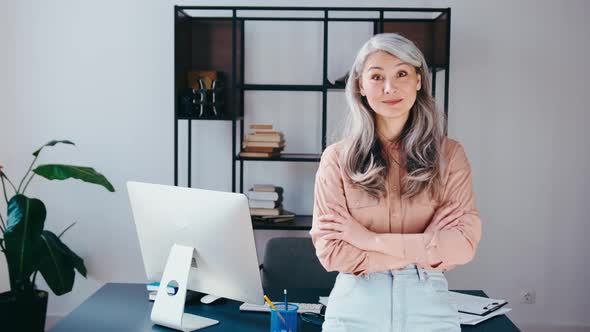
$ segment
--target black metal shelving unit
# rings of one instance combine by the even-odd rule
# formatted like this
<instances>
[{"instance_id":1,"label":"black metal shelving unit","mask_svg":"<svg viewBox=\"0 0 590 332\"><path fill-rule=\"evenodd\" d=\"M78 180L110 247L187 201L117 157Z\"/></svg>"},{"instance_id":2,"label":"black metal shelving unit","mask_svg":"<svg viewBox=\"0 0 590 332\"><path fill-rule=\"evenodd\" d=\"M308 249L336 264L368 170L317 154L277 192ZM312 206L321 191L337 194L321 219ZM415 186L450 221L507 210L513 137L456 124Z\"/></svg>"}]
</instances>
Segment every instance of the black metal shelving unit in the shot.
<instances>
[{"instance_id":1,"label":"black metal shelving unit","mask_svg":"<svg viewBox=\"0 0 590 332\"><path fill-rule=\"evenodd\" d=\"M232 191L236 192L238 185L237 174L239 170L239 192L243 192L243 176L244 162L253 161L282 162L316 162L320 160L321 153L313 154L286 153L274 158L248 158L239 156L239 149L243 142L244 124L244 91L313 91L322 93L321 118L321 150L326 148L327 114L327 91L343 90L343 87L330 83L327 76L328 60L328 36L329 22L366 22L373 23L373 33L390 32L398 32L415 42L424 54L432 72L432 95L436 94L437 73L443 72L445 76L444 93L444 114L448 115L450 36L451 8L399 8L377 7L282 7L174 6L175 33L174 42L174 76L174 184L178 186L179 157L178 144L179 122L188 121L187 186L191 188L191 122L197 120L232 121ZM295 22L310 21L323 22L323 67L322 84L312 85L272 84L248 84L244 82L244 33L246 21L290 21ZM227 80L228 92L225 96L226 113L218 118L201 118L191 114L181 114L178 107L180 91L186 87L185 76L188 69L212 69L225 73ZM294 221L274 224L253 221L254 229L310 230L311 225L311 215L298 215ZM316 13L311 17L268 17L256 16L256 12L285 11L304 13ZM394 18L385 16L393 13L400 14L415 13L432 14L433 18ZM372 13L377 17L331 17L330 14L339 12ZM238 128L240 133L239 144L237 136ZM219 14L211 16L212 11Z\"/></svg>"}]
</instances>

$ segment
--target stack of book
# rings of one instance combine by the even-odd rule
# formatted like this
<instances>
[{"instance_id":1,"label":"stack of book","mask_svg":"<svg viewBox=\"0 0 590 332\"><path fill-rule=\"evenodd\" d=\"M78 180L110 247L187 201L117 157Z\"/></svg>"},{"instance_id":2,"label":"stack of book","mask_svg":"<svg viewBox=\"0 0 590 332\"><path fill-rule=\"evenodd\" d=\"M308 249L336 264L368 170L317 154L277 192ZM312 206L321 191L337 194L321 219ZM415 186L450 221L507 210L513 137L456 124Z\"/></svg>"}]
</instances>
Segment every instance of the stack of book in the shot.
<instances>
[{"instance_id":1,"label":"stack of book","mask_svg":"<svg viewBox=\"0 0 590 332\"><path fill-rule=\"evenodd\" d=\"M282 211L283 188L272 185L265 185L255 184L247 193L249 200L250 212L252 216L274 216L279 215Z\"/></svg>"},{"instance_id":2,"label":"stack of book","mask_svg":"<svg viewBox=\"0 0 590 332\"><path fill-rule=\"evenodd\" d=\"M250 213L253 219L259 221L280 222L294 220L295 215L283 209L282 205L283 195L283 188L277 186L265 184L258 184L253 186L247 193L249 199Z\"/></svg>"},{"instance_id":3,"label":"stack of book","mask_svg":"<svg viewBox=\"0 0 590 332\"><path fill-rule=\"evenodd\" d=\"M244 138L242 149L240 153L240 157L267 157L267 158L279 156L285 145L284 137L282 133L274 130L272 125L264 124L251 124L249 127L250 131Z\"/></svg>"}]
</instances>

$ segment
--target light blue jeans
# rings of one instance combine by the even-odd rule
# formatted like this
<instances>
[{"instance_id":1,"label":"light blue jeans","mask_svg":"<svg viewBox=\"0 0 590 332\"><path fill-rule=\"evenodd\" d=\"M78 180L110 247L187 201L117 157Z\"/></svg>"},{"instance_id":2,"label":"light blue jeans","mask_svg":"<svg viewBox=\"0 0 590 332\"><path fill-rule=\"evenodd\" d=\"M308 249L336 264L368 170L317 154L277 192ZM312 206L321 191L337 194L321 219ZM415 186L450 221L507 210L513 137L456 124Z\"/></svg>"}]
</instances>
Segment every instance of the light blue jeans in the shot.
<instances>
[{"instance_id":1,"label":"light blue jeans","mask_svg":"<svg viewBox=\"0 0 590 332\"><path fill-rule=\"evenodd\" d=\"M356 331L427 332L456 332L461 331L457 309L448 299L449 294L447 280L442 272L427 270L411 265L401 270L391 270L357 277L351 274L341 273L337 276L336 283L329 297L322 330L326 332Z\"/></svg>"}]
</instances>

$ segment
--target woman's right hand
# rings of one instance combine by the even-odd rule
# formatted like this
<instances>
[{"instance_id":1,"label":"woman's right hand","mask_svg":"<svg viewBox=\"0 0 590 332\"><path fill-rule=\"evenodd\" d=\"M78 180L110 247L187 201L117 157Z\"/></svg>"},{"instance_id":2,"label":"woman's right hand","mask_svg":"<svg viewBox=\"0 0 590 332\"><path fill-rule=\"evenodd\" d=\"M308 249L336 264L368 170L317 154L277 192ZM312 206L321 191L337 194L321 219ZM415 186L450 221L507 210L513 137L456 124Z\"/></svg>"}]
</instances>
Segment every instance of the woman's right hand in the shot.
<instances>
[{"instance_id":1,"label":"woman's right hand","mask_svg":"<svg viewBox=\"0 0 590 332\"><path fill-rule=\"evenodd\" d=\"M437 210L436 210L430 223L425 230L424 233L430 232L431 233L453 227L459 223L459 219L464 213L463 209L459 209L460 203L458 202L449 202L439 207Z\"/></svg>"}]
</instances>

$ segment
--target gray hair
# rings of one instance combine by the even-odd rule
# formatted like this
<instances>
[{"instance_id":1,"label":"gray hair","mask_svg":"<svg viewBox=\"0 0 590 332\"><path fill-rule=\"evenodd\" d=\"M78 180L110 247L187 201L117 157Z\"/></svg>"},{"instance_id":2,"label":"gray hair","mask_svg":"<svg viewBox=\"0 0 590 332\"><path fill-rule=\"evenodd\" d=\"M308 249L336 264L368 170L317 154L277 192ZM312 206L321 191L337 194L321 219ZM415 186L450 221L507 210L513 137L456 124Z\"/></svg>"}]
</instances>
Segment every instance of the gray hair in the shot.
<instances>
[{"instance_id":1,"label":"gray hair","mask_svg":"<svg viewBox=\"0 0 590 332\"><path fill-rule=\"evenodd\" d=\"M388 162L382 153L382 146L376 134L376 114L361 96L359 88L359 80L367 57L376 51L384 51L412 65L421 77L421 86L399 139L402 164L408 173L402 181L402 192L404 197L411 198L421 193L424 189L429 188L434 195L439 197L441 180L440 169L440 151L443 138L443 114L437 110L435 100L431 95L430 71L422 53L412 42L399 34L391 33L384 33L373 36L361 47L351 68L345 90L346 99L350 109L345 124L345 128L342 133L344 146L343 161L343 170L357 186L366 191L372 196L379 198L386 192L385 179L388 167Z\"/></svg>"}]
</instances>

